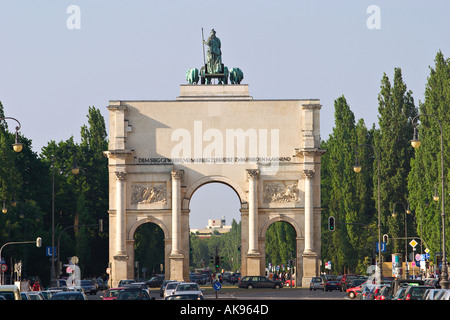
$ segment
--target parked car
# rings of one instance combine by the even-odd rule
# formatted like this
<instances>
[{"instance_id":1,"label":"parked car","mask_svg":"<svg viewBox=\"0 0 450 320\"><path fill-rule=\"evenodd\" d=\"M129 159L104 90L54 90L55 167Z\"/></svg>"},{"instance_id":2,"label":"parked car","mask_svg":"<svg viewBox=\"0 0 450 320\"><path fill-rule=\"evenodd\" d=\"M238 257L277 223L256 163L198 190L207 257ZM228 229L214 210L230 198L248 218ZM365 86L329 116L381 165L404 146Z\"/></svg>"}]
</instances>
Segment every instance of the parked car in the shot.
<instances>
[{"instance_id":1,"label":"parked car","mask_svg":"<svg viewBox=\"0 0 450 320\"><path fill-rule=\"evenodd\" d=\"M55 294L51 297L51 300L88 300L85 294L81 291L68 291L64 292L60 292Z\"/></svg>"},{"instance_id":2,"label":"parked car","mask_svg":"<svg viewBox=\"0 0 450 320\"><path fill-rule=\"evenodd\" d=\"M125 289L125 287L118 287L116 288L111 288L106 291L104 296L101 296L102 300L116 300L118 295L121 290Z\"/></svg>"},{"instance_id":3,"label":"parked car","mask_svg":"<svg viewBox=\"0 0 450 320\"><path fill-rule=\"evenodd\" d=\"M341 282L336 276L326 275L324 276L322 276L323 282L323 289L324 291L328 291L337 290L342 291Z\"/></svg>"},{"instance_id":4,"label":"parked car","mask_svg":"<svg viewBox=\"0 0 450 320\"><path fill-rule=\"evenodd\" d=\"M174 280L164 280L164 281L160 288L160 297L163 297L164 295L165 289L167 284L171 282L178 282Z\"/></svg>"},{"instance_id":5,"label":"parked car","mask_svg":"<svg viewBox=\"0 0 450 320\"><path fill-rule=\"evenodd\" d=\"M405 292L405 295L404 300L422 300L424 295L425 291L431 287L429 286L425 286L421 285L423 286L408 286L408 287Z\"/></svg>"},{"instance_id":6,"label":"parked car","mask_svg":"<svg viewBox=\"0 0 450 320\"><path fill-rule=\"evenodd\" d=\"M393 297L392 300L403 300L404 296L405 293L407 288L406 286L401 286L403 287L399 287Z\"/></svg>"},{"instance_id":7,"label":"parked car","mask_svg":"<svg viewBox=\"0 0 450 320\"><path fill-rule=\"evenodd\" d=\"M81 280L80 283L80 285L86 295L87 294L93 295L97 293L97 287L94 281L92 280Z\"/></svg>"},{"instance_id":8,"label":"parked car","mask_svg":"<svg viewBox=\"0 0 450 320\"><path fill-rule=\"evenodd\" d=\"M3 296L5 300L22 300L22 299L19 288L15 285L0 285L0 296Z\"/></svg>"},{"instance_id":9,"label":"parked car","mask_svg":"<svg viewBox=\"0 0 450 320\"><path fill-rule=\"evenodd\" d=\"M347 286L346 284L346 289L342 288L342 291L348 291L346 290L355 287L359 287L368 280L367 279L366 277L361 277L351 280L351 281Z\"/></svg>"},{"instance_id":10,"label":"parked car","mask_svg":"<svg viewBox=\"0 0 450 320\"><path fill-rule=\"evenodd\" d=\"M366 297L365 296L365 300L379 300L377 299L379 295L381 290L384 286L383 284L374 284L370 289Z\"/></svg>"},{"instance_id":11,"label":"parked car","mask_svg":"<svg viewBox=\"0 0 450 320\"><path fill-rule=\"evenodd\" d=\"M362 285L360 290L358 291L354 291L357 293L356 296L356 300L365 300L370 290L373 285L372 283L368 282L367 282Z\"/></svg>"},{"instance_id":12,"label":"parked car","mask_svg":"<svg viewBox=\"0 0 450 320\"><path fill-rule=\"evenodd\" d=\"M204 300L203 295L191 294L176 294L168 296L163 300Z\"/></svg>"},{"instance_id":13,"label":"parked car","mask_svg":"<svg viewBox=\"0 0 450 320\"><path fill-rule=\"evenodd\" d=\"M116 300L152 300L146 290L145 290L138 288L128 288L121 290L118 295Z\"/></svg>"},{"instance_id":14,"label":"parked car","mask_svg":"<svg viewBox=\"0 0 450 320\"><path fill-rule=\"evenodd\" d=\"M178 283L178 284L173 293L174 295L183 294L188 294L199 295L203 295L202 291L197 283L193 282L185 283L187 282L181 282L183 283Z\"/></svg>"},{"instance_id":15,"label":"parked car","mask_svg":"<svg viewBox=\"0 0 450 320\"><path fill-rule=\"evenodd\" d=\"M310 291L313 290L315 291L316 289L323 290L323 281L322 277L312 277L310 283Z\"/></svg>"},{"instance_id":16,"label":"parked car","mask_svg":"<svg viewBox=\"0 0 450 320\"><path fill-rule=\"evenodd\" d=\"M384 285L380 290L380 291L375 300L391 300L393 297L392 293L393 291L391 285Z\"/></svg>"},{"instance_id":17,"label":"parked car","mask_svg":"<svg viewBox=\"0 0 450 320\"><path fill-rule=\"evenodd\" d=\"M397 291L400 287L411 285L424 285L424 281L423 280L413 279L395 279L392 283L394 291L394 295L396 295Z\"/></svg>"},{"instance_id":18,"label":"parked car","mask_svg":"<svg viewBox=\"0 0 450 320\"><path fill-rule=\"evenodd\" d=\"M160 287L162 284L164 280L164 278L160 277L152 277L150 280L146 281L146 285L147 283L148 287L153 288Z\"/></svg>"},{"instance_id":19,"label":"parked car","mask_svg":"<svg viewBox=\"0 0 450 320\"><path fill-rule=\"evenodd\" d=\"M444 295L443 293L439 300L450 300L450 290L448 289L446 289L444 293Z\"/></svg>"},{"instance_id":20,"label":"parked car","mask_svg":"<svg viewBox=\"0 0 450 320\"><path fill-rule=\"evenodd\" d=\"M135 280L131 279L126 279L124 280L120 280L118 286L119 287L125 287L125 286L135 282Z\"/></svg>"},{"instance_id":21,"label":"parked car","mask_svg":"<svg viewBox=\"0 0 450 320\"><path fill-rule=\"evenodd\" d=\"M168 282L166 286L163 294L164 298L170 295L173 295L176 288L179 282L178 281L174 281L172 282Z\"/></svg>"},{"instance_id":22,"label":"parked car","mask_svg":"<svg viewBox=\"0 0 450 320\"><path fill-rule=\"evenodd\" d=\"M360 293L361 291L361 289L364 284L366 284L366 281L357 286L354 286L350 288L349 287L346 291L350 299L355 299L359 291Z\"/></svg>"},{"instance_id":23,"label":"parked car","mask_svg":"<svg viewBox=\"0 0 450 320\"><path fill-rule=\"evenodd\" d=\"M444 295L447 290L443 289L439 289L430 287L430 288L425 291L423 298L423 300L440 300L440 298Z\"/></svg>"},{"instance_id":24,"label":"parked car","mask_svg":"<svg viewBox=\"0 0 450 320\"><path fill-rule=\"evenodd\" d=\"M239 273L234 273L230 278L231 285L232 284L238 283L241 277L241 274Z\"/></svg>"},{"instance_id":25,"label":"parked car","mask_svg":"<svg viewBox=\"0 0 450 320\"><path fill-rule=\"evenodd\" d=\"M30 291L32 292L28 292L29 301L30 300L37 300L39 301L44 300L44 299L41 293L37 291Z\"/></svg>"},{"instance_id":26,"label":"parked car","mask_svg":"<svg viewBox=\"0 0 450 320\"><path fill-rule=\"evenodd\" d=\"M426 279L425 279L423 284L426 285L432 286L433 287L437 289L440 289L441 287L440 282L438 278L428 278Z\"/></svg>"},{"instance_id":27,"label":"parked car","mask_svg":"<svg viewBox=\"0 0 450 320\"><path fill-rule=\"evenodd\" d=\"M249 289L256 288L272 288L279 289L283 287L283 286L282 282L278 281L272 281L266 277L264 276L244 276L239 282L238 287L241 288L245 288Z\"/></svg>"}]
</instances>

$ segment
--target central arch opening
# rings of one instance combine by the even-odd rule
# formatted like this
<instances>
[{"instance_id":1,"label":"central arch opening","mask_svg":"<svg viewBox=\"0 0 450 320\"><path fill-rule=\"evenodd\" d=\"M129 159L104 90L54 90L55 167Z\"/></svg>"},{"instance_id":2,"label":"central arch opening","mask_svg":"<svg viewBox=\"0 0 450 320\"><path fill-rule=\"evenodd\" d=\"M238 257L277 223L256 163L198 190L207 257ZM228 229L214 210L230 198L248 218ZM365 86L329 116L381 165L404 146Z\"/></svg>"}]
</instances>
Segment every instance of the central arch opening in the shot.
<instances>
[{"instance_id":1,"label":"central arch opening","mask_svg":"<svg viewBox=\"0 0 450 320\"><path fill-rule=\"evenodd\" d=\"M219 182L211 182L202 185L194 191L189 204L190 214L189 218L190 230L190 271L193 272L202 270L212 273L218 273L222 274L224 280L228 281L232 274L240 270L241 263L240 253L241 231L241 202L239 197L235 190L227 184ZM216 254L219 258L219 262L215 261Z\"/></svg>"}]
</instances>

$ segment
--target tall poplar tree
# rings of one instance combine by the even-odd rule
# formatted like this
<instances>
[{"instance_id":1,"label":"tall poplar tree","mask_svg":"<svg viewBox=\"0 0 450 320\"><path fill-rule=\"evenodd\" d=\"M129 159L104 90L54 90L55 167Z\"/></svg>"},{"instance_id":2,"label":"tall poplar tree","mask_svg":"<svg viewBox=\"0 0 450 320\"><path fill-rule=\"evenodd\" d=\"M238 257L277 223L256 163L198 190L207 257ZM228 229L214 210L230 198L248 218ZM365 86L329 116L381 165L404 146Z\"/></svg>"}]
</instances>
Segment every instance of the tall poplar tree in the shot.
<instances>
[{"instance_id":1,"label":"tall poplar tree","mask_svg":"<svg viewBox=\"0 0 450 320\"><path fill-rule=\"evenodd\" d=\"M416 233L423 238L431 251L431 260L434 261L434 254L442 251L441 194L441 157L440 138L441 134L438 123L435 119L424 114L434 115L441 124L443 131L445 198L445 203L449 204L450 160L450 58L445 58L440 50L436 55L434 67L430 67L430 73L425 90L425 101L419 105L421 115L418 122L419 136L421 143L420 147L414 150L416 156L411 162L412 169L408 178L408 185L412 207L416 213L417 229ZM432 201L435 189L439 197L439 201ZM447 235L447 252L449 252L449 239ZM447 212L446 226L449 221Z\"/></svg>"},{"instance_id":2,"label":"tall poplar tree","mask_svg":"<svg viewBox=\"0 0 450 320\"><path fill-rule=\"evenodd\" d=\"M404 236L405 230L404 224L405 218L405 210L408 204L408 196L407 179L410 169L410 161L413 155L409 141L412 136L413 129L411 121L417 112L412 95L412 92L407 90L407 85L403 82L401 68L395 68L394 73L394 82L392 87L387 75L384 73L381 83L381 90L378 97L379 105L379 134L375 135L375 146L379 152L380 156L380 173L381 177L380 181L381 195L381 224L383 233L388 233L392 240ZM394 241L392 249L395 252L404 252L404 241ZM407 217L408 228L412 230L413 221L412 217ZM394 218L392 215L393 207L395 205L395 211L399 213ZM377 184L377 175L374 171L374 175L375 187ZM405 208L401 205L394 203L399 202L403 203ZM374 192L377 192L376 187Z\"/></svg>"},{"instance_id":3,"label":"tall poplar tree","mask_svg":"<svg viewBox=\"0 0 450 320\"><path fill-rule=\"evenodd\" d=\"M332 133L324 146L327 151L322 158L323 177L322 184L322 192L324 195L322 205L324 209L323 216L326 225L329 216L335 217L336 221L336 231L331 233L327 232L322 232L323 238L322 255L324 259L330 260L337 271L343 272L345 268L354 268L358 262L358 257L354 254L357 243L357 231L355 225L349 225L346 223L354 223L359 220L355 196L355 191L356 187L353 166L355 162L355 149L357 142L355 126L355 118L344 96L340 96L334 103L335 109L335 126Z\"/></svg>"}]
</instances>

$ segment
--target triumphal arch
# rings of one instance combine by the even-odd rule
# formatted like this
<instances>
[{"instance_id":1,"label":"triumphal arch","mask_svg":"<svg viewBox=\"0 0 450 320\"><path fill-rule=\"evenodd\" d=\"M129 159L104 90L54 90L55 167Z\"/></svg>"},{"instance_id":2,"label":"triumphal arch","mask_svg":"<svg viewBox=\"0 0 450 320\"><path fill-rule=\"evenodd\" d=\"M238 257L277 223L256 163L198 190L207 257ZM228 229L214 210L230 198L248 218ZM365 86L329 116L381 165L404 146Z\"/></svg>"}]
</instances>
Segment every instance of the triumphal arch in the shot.
<instances>
[{"instance_id":1,"label":"triumphal arch","mask_svg":"<svg viewBox=\"0 0 450 320\"><path fill-rule=\"evenodd\" d=\"M265 253L265 236L267 228L274 222L283 221L290 223L296 231L296 280L298 285L307 285L310 278L318 274L321 250L320 160L323 152L320 148L320 101L316 99L258 100L250 95L249 86L233 79L233 84L219 80L227 75L227 68L217 67L215 72L208 73L209 60L199 75L210 81L195 82L197 71L189 69L187 74L188 84L181 84L179 96L171 100L113 100L109 102L109 150L104 152L109 160L109 255L112 285L117 285L119 280L134 278L134 233L143 223L154 223L163 230L165 242L165 279L189 281L189 203L196 189L207 183L220 182L232 187L239 197L241 205L241 275L264 275L266 266Z\"/></svg>"}]
</instances>

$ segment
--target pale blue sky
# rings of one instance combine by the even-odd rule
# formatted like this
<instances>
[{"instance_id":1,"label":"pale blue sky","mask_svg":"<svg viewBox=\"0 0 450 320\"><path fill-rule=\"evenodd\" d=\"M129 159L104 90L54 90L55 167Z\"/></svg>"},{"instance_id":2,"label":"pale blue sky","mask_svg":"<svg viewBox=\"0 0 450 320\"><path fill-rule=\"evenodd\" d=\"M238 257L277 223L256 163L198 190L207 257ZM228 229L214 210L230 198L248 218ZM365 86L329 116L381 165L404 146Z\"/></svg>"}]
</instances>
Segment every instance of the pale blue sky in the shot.
<instances>
[{"instance_id":1,"label":"pale blue sky","mask_svg":"<svg viewBox=\"0 0 450 320\"><path fill-rule=\"evenodd\" d=\"M223 62L230 67L240 67L244 73L244 83L249 84L250 95L255 98L296 99L316 98L321 100L321 135L324 140L328 138L334 124L334 100L344 94L357 119L364 118L368 127L377 122L379 86L384 72L392 79L395 67L401 67L408 89L412 90L415 101L422 100L429 69L439 48L447 58L450 54L450 2L446 0L417 1L413 0L336 0L294 1L233 0L221 1L177 0L163 1L141 0L0 0L0 99L4 106L6 116L16 117L22 124L21 133L33 140L33 148L37 152L51 140L65 140L72 136L79 142L81 126L87 122L88 107L92 105L100 109L107 123L108 117L106 107L109 101L117 99L172 100L179 96L179 84L185 83L185 73L188 68L201 66L203 62L201 31L203 26L206 38L213 27L221 40ZM66 23L70 15L66 11L71 4L80 7L80 29L68 29ZM365 23L372 14L365 12L370 5L377 5L380 10L380 29L369 29ZM204 227L208 215L197 226L192 220L191 227Z\"/></svg>"}]
</instances>

